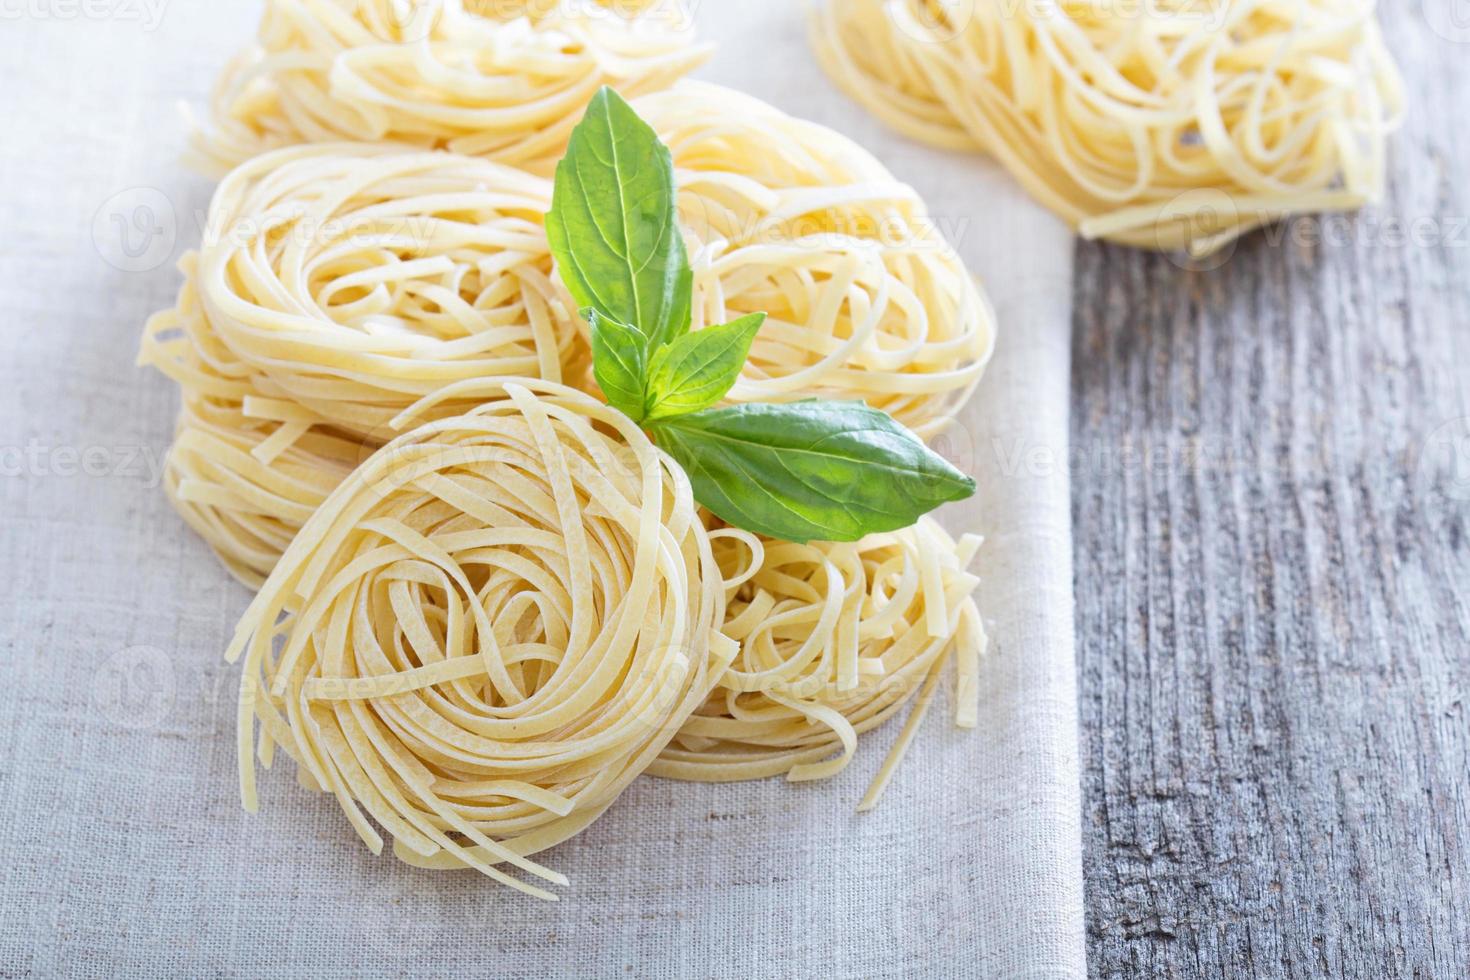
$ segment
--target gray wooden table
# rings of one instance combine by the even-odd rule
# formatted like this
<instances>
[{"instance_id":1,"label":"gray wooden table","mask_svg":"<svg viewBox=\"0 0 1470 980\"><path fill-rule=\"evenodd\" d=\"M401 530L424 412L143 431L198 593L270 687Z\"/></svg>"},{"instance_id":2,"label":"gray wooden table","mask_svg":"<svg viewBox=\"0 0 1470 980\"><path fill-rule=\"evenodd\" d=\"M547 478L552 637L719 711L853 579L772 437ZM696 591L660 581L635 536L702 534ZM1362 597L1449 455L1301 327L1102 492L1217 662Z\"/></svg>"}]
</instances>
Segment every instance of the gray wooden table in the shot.
<instances>
[{"instance_id":1,"label":"gray wooden table","mask_svg":"<svg viewBox=\"0 0 1470 980\"><path fill-rule=\"evenodd\" d=\"M1412 114L1395 143L1389 200L1354 219L1302 220L1245 241L1220 269L1183 270L1166 258L1093 244L1078 247L1074 329L1073 482L1089 953L1094 975L1193 977L1470 977L1470 447L1470 1L1398 0L1380 6L1387 36L1408 77Z\"/></svg>"}]
</instances>

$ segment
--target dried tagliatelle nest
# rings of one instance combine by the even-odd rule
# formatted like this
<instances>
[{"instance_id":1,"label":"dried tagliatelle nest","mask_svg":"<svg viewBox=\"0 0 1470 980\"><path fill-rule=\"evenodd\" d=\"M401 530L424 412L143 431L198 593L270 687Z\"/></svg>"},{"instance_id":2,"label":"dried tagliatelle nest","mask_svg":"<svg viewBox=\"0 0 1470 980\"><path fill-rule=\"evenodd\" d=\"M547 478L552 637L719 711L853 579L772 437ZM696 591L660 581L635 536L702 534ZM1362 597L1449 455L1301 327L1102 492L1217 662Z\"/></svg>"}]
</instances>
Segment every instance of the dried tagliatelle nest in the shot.
<instances>
[{"instance_id":1,"label":"dried tagliatelle nest","mask_svg":"<svg viewBox=\"0 0 1470 980\"><path fill-rule=\"evenodd\" d=\"M217 189L210 210L211 239L200 252L196 284L211 328L228 348L260 377L260 383L345 428L371 436L407 406L457 380L497 376L526 376L561 381L564 362L581 356L581 341L550 280L551 262L541 221L550 200L550 183L524 172L480 159L437 153L417 153L379 144L326 144L283 149L236 169Z\"/></svg>"},{"instance_id":2,"label":"dried tagliatelle nest","mask_svg":"<svg viewBox=\"0 0 1470 980\"><path fill-rule=\"evenodd\" d=\"M972 594L980 581L967 570L981 542L970 534L957 543L935 522L925 517L914 527L849 543L786 543L726 527L710 532L727 590L724 633L740 643L740 652L709 697L650 769L653 774L696 781L733 781L783 774L794 781L828 778L845 769L855 753L859 735L882 724L916 696L919 700L859 808L875 805L935 695L938 680L947 664L955 666L956 725L973 728L978 714L977 663L987 641Z\"/></svg>"},{"instance_id":3,"label":"dried tagliatelle nest","mask_svg":"<svg viewBox=\"0 0 1470 980\"><path fill-rule=\"evenodd\" d=\"M928 439L943 431L972 392L990 357L994 340L994 315L986 298L917 195L861 147L830 129L791 117L758 100L709 84L687 82L634 103L672 151L679 185L679 209L694 269L694 329L758 312L768 313L741 379L727 396L731 402L784 401L813 397L866 401Z\"/></svg>"},{"instance_id":4,"label":"dried tagliatelle nest","mask_svg":"<svg viewBox=\"0 0 1470 980\"><path fill-rule=\"evenodd\" d=\"M1207 255L1253 228L1291 214L1355 209L1383 196L1387 137L1403 113L1403 87L1375 20L1371 0L1025 0L823 0L813 15L811 37L820 62L845 90L897 129L937 146L979 149L997 158L1031 194L1086 235L1142 247Z\"/></svg>"},{"instance_id":5,"label":"dried tagliatelle nest","mask_svg":"<svg viewBox=\"0 0 1470 980\"><path fill-rule=\"evenodd\" d=\"M184 260L186 280L176 305L148 322L141 358L179 381L185 403L166 471L170 497L238 578L257 586L296 531L330 490L375 448L399 433L388 424L408 407L458 381L497 376L560 380L568 368L577 374L588 354L555 285L542 222L551 194L548 181L490 161L374 144L321 144L274 151L236 169L216 191L201 253ZM473 406L468 402L438 404L437 414L455 414Z\"/></svg>"},{"instance_id":6,"label":"dried tagliatelle nest","mask_svg":"<svg viewBox=\"0 0 1470 980\"><path fill-rule=\"evenodd\" d=\"M547 0L269 0L256 42L231 61L215 87L207 120L193 133L191 163L217 175L266 150L301 142L396 141L479 156L548 171L593 92L606 83L632 95L665 87L708 59L711 47L694 43L691 16L679 0L616 0L569 3Z\"/></svg>"},{"instance_id":7,"label":"dried tagliatelle nest","mask_svg":"<svg viewBox=\"0 0 1470 980\"><path fill-rule=\"evenodd\" d=\"M378 853L386 830L403 860L431 867L469 867L531 895L555 897L511 871L563 885L566 878L527 857L579 832L605 811L702 703L736 650L721 632L725 592L707 533L698 518L687 479L626 416L586 395L550 382L461 384L456 401L475 393L481 404L466 414L431 422L380 450L332 493L297 535L243 618L228 655L244 662L239 738L242 789L248 809L256 807L255 756L268 764L278 747L295 761L304 784L333 795L365 843Z\"/></svg>"}]
</instances>

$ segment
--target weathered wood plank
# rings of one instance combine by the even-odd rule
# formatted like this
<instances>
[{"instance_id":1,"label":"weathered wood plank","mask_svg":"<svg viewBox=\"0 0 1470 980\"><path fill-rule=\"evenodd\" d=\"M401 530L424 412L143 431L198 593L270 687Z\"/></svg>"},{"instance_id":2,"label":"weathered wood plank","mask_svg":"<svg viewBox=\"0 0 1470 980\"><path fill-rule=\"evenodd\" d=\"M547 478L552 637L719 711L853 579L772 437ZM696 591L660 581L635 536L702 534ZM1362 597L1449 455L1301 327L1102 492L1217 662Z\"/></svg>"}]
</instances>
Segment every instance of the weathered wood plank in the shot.
<instances>
[{"instance_id":1,"label":"weathered wood plank","mask_svg":"<svg viewBox=\"0 0 1470 980\"><path fill-rule=\"evenodd\" d=\"M1470 240L1469 29L1453 40L1435 0L1383 8L1389 39L1408 75L1414 110L1397 142L1390 202L1352 222L1304 220L1246 241L1220 270L1187 272L1164 258L1090 244L1078 247L1074 334L1074 528L1091 970L1099 976L1240 977L1470 977L1470 569Z\"/></svg>"}]
</instances>

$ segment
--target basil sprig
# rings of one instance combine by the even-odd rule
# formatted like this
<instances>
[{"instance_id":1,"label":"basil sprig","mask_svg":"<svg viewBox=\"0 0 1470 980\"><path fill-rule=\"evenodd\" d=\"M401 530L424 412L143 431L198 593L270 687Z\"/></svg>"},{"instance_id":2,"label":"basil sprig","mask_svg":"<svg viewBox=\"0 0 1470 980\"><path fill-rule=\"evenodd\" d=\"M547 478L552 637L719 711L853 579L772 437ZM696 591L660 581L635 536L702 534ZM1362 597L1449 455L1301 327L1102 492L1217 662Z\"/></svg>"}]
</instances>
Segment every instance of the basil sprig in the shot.
<instances>
[{"instance_id":1,"label":"basil sprig","mask_svg":"<svg viewBox=\"0 0 1470 980\"><path fill-rule=\"evenodd\" d=\"M699 501L733 525L791 540L855 540L866 534L911 526L918 517L943 503L970 497L975 485L888 415L861 403L813 400L780 404L746 404L674 417L654 429L658 442L689 474ZM779 533L765 529L779 525Z\"/></svg>"},{"instance_id":2,"label":"basil sprig","mask_svg":"<svg viewBox=\"0 0 1470 980\"><path fill-rule=\"evenodd\" d=\"M738 380L757 332L766 319L766 313L744 315L729 323L686 334L654 351L648 369L647 421L669 420L705 409L719 402Z\"/></svg>"},{"instance_id":3,"label":"basil sprig","mask_svg":"<svg viewBox=\"0 0 1470 980\"><path fill-rule=\"evenodd\" d=\"M697 501L732 525L784 540L856 540L870 533L906 528L940 504L971 497L976 485L891 417L862 403L810 400L779 404L754 403L714 409L738 380L765 313L751 314L691 333L692 273L679 225L672 155L656 134L612 89L602 88L593 99L557 169L547 235L561 275L591 327L594 376L610 404L637 421L689 475Z\"/></svg>"}]
</instances>

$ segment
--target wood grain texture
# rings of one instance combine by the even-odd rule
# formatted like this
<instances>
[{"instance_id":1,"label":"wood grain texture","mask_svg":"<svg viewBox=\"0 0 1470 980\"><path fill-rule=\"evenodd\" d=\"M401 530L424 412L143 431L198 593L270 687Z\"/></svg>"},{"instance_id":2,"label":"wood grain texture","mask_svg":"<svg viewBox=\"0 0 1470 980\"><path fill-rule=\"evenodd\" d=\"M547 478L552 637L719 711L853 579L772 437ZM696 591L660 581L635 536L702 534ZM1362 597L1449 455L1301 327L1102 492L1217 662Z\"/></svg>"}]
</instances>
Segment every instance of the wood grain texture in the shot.
<instances>
[{"instance_id":1,"label":"wood grain texture","mask_svg":"<svg viewBox=\"0 0 1470 980\"><path fill-rule=\"evenodd\" d=\"M1303 221L1246 240L1223 267L1208 272L1181 270L1167 258L1097 245L1079 246L1074 300L1073 502L1090 970L1099 977L1470 977L1470 543L1470 190L1470 27L1453 39L1452 6L1470 26L1470 3L1407 0L1380 8L1389 40L1408 76L1413 114L1395 142L1390 200L1353 220Z\"/></svg>"}]
</instances>

